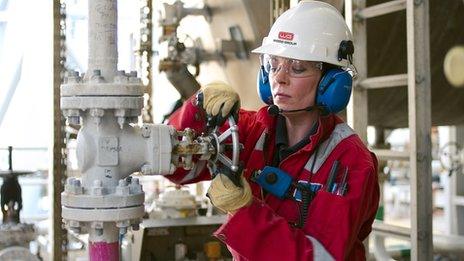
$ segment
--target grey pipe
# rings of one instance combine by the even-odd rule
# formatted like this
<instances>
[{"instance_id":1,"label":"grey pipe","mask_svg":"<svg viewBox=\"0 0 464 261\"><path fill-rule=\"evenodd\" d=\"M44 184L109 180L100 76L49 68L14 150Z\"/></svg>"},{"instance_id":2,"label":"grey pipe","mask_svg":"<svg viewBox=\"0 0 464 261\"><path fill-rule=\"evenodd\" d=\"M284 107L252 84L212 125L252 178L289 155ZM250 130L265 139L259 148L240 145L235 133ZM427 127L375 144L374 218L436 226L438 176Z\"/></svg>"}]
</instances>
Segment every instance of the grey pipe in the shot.
<instances>
[{"instance_id":1,"label":"grey pipe","mask_svg":"<svg viewBox=\"0 0 464 261\"><path fill-rule=\"evenodd\" d=\"M187 99L193 95L199 90L201 86L192 74L188 71L187 67L184 63L178 70L174 69L165 71L167 78L180 94L183 100Z\"/></svg>"}]
</instances>

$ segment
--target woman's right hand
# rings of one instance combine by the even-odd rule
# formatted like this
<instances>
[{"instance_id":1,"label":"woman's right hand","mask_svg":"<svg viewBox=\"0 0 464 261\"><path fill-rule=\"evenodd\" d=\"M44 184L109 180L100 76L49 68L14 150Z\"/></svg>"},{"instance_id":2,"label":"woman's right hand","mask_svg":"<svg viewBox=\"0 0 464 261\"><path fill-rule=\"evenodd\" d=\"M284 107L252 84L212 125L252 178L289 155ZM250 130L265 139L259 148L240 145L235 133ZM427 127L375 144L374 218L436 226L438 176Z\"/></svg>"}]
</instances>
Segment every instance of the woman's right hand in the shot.
<instances>
[{"instance_id":1,"label":"woman's right hand","mask_svg":"<svg viewBox=\"0 0 464 261\"><path fill-rule=\"evenodd\" d=\"M221 126L230 115L236 117L240 106L240 101L238 93L229 85L223 82L219 81L215 81L206 85L201 88L202 101L200 103L206 112L208 116L208 125Z\"/></svg>"}]
</instances>

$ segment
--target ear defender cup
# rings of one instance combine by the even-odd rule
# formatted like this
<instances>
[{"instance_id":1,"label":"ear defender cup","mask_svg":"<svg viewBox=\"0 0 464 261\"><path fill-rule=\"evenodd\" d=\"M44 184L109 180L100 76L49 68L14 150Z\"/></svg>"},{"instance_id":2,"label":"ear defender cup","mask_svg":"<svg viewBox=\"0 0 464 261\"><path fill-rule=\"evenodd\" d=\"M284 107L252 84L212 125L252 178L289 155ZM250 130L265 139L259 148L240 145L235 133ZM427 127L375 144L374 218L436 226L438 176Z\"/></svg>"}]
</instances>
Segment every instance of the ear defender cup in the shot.
<instances>
[{"instance_id":1,"label":"ear defender cup","mask_svg":"<svg viewBox=\"0 0 464 261\"><path fill-rule=\"evenodd\" d=\"M326 113L337 113L343 110L347 105L349 101L351 93L352 87L352 78L350 74L346 71L341 69L331 69L326 72L319 83L316 100L317 106L322 107Z\"/></svg>"},{"instance_id":2,"label":"ear defender cup","mask_svg":"<svg viewBox=\"0 0 464 261\"><path fill-rule=\"evenodd\" d=\"M273 100L269 80L268 73L265 71L264 66L260 66L260 69L257 76L257 91L259 96L263 102L269 105L273 105Z\"/></svg>"},{"instance_id":3,"label":"ear defender cup","mask_svg":"<svg viewBox=\"0 0 464 261\"><path fill-rule=\"evenodd\" d=\"M347 71L340 69L332 69L327 71L321 79L317 90L316 101L316 105L324 110L324 112L328 114L333 113L337 113L345 109L349 101L352 88L352 77ZM263 102L269 105L273 104L271 89L269 81L268 73L265 71L262 65L257 76L257 89L259 96Z\"/></svg>"}]
</instances>

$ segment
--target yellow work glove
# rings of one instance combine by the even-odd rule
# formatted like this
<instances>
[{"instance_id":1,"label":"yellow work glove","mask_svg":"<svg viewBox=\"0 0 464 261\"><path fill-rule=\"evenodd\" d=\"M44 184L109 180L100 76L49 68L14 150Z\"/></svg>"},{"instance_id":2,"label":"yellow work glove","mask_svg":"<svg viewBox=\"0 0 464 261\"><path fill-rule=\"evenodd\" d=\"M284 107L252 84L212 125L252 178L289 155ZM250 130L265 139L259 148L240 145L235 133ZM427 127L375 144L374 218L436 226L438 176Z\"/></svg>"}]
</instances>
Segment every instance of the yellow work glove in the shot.
<instances>
[{"instance_id":1,"label":"yellow work glove","mask_svg":"<svg viewBox=\"0 0 464 261\"><path fill-rule=\"evenodd\" d=\"M206 85L201 88L201 90L203 97L202 105L206 112L210 117L208 121L209 125L218 126L222 125L227 118L231 115L235 116L240 106L240 101L238 93L230 86L223 82L219 81L215 81Z\"/></svg>"},{"instance_id":2,"label":"yellow work glove","mask_svg":"<svg viewBox=\"0 0 464 261\"><path fill-rule=\"evenodd\" d=\"M246 179L241 174L241 179L242 187L236 186L226 175L222 174L217 174L214 179L213 179L209 188L207 194L211 201L214 206L223 211L229 213L235 213L239 209L250 204L252 201L252 195L250 187Z\"/></svg>"}]
</instances>

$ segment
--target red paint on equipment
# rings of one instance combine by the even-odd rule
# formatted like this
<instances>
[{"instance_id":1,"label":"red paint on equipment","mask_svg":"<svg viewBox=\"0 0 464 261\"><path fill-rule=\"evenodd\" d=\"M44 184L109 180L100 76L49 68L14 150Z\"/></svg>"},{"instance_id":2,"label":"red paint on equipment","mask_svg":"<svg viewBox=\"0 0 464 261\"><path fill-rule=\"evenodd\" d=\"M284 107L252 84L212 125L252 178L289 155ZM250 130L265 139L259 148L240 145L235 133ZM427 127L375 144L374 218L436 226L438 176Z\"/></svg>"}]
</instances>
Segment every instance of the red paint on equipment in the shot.
<instances>
[{"instance_id":1,"label":"red paint on equipment","mask_svg":"<svg viewBox=\"0 0 464 261\"><path fill-rule=\"evenodd\" d=\"M118 261L119 259L119 243L117 242L110 243L102 242L89 242L90 248L89 246L89 251L90 261Z\"/></svg>"}]
</instances>

